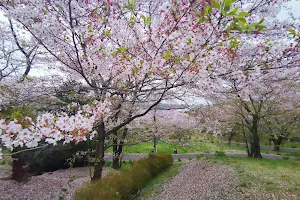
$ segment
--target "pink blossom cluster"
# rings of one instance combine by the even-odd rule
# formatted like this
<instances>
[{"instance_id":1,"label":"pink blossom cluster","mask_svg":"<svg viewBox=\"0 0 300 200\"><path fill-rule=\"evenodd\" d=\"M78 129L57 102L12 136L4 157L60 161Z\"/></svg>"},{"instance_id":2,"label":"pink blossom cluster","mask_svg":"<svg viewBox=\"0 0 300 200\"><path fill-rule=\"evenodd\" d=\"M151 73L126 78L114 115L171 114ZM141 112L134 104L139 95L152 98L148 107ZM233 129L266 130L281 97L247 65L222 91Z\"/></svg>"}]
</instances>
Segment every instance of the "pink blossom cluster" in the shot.
<instances>
[{"instance_id":1,"label":"pink blossom cluster","mask_svg":"<svg viewBox=\"0 0 300 200\"><path fill-rule=\"evenodd\" d=\"M107 120L109 116L109 108L110 104L108 102L100 103L94 100L93 105L85 105L74 115L69 116L67 113L58 113L54 114L50 113L41 114L34 120L27 116L23 118L10 120L0 119L0 137L3 145L11 150L15 149L17 147L35 148L44 143L55 145L61 140L65 144L73 141L76 143L93 138L96 132L93 129L95 122L101 118L102 119Z\"/></svg>"}]
</instances>

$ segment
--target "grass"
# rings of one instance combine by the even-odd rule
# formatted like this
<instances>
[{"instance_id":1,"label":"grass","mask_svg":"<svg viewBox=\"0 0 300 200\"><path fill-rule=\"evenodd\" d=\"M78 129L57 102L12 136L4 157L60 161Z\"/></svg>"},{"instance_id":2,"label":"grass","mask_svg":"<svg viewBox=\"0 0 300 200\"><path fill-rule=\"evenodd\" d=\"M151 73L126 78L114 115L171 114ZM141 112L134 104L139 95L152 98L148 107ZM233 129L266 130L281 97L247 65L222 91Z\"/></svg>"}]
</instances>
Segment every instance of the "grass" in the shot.
<instances>
[{"instance_id":1,"label":"grass","mask_svg":"<svg viewBox=\"0 0 300 200\"><path fill-rule=\"evenodd\" d=\"M230 145L226 143L220 144L222 143L213 142L215 143L207 142L190 142L186 144L160 142L159 142L157 144L157 151L160 152L164 152L173 153L174 148L177 148L177 152L180 154L185 153L209 153L234 151L239 152L246 153L246 147L239 145ZM151 142L146 142L131 146L125 146L124 149L124 153L131 154L150 154L153 149L153 143ZM267 149L261 148L261 153L272 154L276 154L287 157L296 157L300 158L300 152L291 152L285 151L281 149L281 151L277 153L269 149ZM112 148L111 147L108 151L108 152L112 152Z\"/></svg>"},{"instance_id":2,"label":"grass","mask_svg":"<svg viewBox=\"0 0 300 200\"><path fill-rule=\"evenodd\" d=\"M156 196L160 194L163 190L164 186L165 183L177 174L180 170L184 163L182 162L174 162L173 165L153 179L149 182L141 192L137 200L143 200L152 199Z\"/></svg>"},{"instance_id":3,"label":"grass","mask_svg":"<svg viewBox=\"0 0 300 200\"><path fill-rule=\"evenodd\" d=\"M282 147L295 148L300 148L300 142L287 142L281 146L284 146Z\"/></svg>"},{"instance_id":4,"label":"grass","mask_svg":"<svg viewBox=\"0 0 300 200\"><path fill-rule=\"evenodd\" d=\"M261 199L256 195L262 193L267 193L276 197L272 199L297 199L297 197L300 197L300 162L298 161L277 160L257 159L245 158L223 157L213 157L209 159L215 162L228 165L234 167L235 170L238 176L238 184L239 186L248 190L255 196L259 199Z\"/></svg>"},{"instance_id":5,"label":"grass","mask_svg":"<svg viewBox=\"0 0 300 200\"><path fill-rule=\"evenodd\" d=\"M153 142L145 142L130 146L124 146L124 153L133 154L150 154L153 149ZM163 142L158 142L157 145L157 151L160 152L164 152L173 153L174 148L176 147L178 151L178 153L188 153L187 149L181 145L179 144L170 144ZM111 152L112 152L112 148L110 148L106 151Z\"/></svg>"},{"instance_id":6,"label":"grass","mask_svg":"<svg viewBox=\"0 0 300 200\"><path fill-rule=\"evenodd\" d=\"M179 154L184 153L206 153L220 151L226 151L233 150L238 151L245 152L245 147L239 146L233 146L226 144L215 143L205 142L189 142L188 144L184 144L174 143L170 144L165 142L158 142L157 145L157 151L160 152L164 152L173 153L175 147L176 149L177 147L177 151ZM151 142L146 142L131 146L125 146L124 149L124 153L133 154L135 153L140 154L149 154L153 149L153 143ZM110 148L106 151L111 152L112 152L112 148Z\"/></svg>"}]
</instances>

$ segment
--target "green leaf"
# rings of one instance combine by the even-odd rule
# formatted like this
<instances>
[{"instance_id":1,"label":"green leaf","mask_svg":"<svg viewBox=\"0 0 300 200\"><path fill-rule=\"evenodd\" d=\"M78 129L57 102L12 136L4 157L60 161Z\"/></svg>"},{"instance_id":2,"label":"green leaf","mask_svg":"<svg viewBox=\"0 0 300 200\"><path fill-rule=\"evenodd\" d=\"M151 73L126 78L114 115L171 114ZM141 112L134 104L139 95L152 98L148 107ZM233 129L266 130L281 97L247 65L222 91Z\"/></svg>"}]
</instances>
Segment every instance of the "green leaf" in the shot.
<instances>
[{"instance_id":1,"label":"green leaf","mask_svg":"<svg viewBox=\"0 0 300 200\"><path fill-rule=\"evenodd\" d=\"M163 54L162 58L166 59L166 60L170 59L172 52L172 50L169 51L164 54Z\"/></svg>"},{"instance_id":2,"label":"green leaf","mask_svg":"<svg viewBox=\"0 0 300 200\"><path fill-rule=\"evenodd\" d=\"M247 22L245 18L235 18L234 21L239 23L241 26L245 26Z\"/></svg>"},{"instance_id":3,"label":"green leaf","mask_svg":"<svg viewBox=\"0 0 300 200\"><path fill-rule=\"evenodd\" d=\"M126 51L126 47L119 47L121 48L116 48L118 52L119 53L124 54Z\"/></svg>"},{"instance_id":4,"label":"green leaf","mask_svg":"<svg viewBox=\"0 0 300 200\"><path fill-rule=\"evenodd\" d=\"M256 28L260 31L264 31L267 27L263 25L257 25Z\"/></svg>"},{"instance_id":5,"label":"green leaf","mask_svg":"<svg viewBox=\"0 0 300 200\"><path fill-rule=\"evenodd\" d=\"M188 45L190 45L192 43L192 39L190 37L186 43Z\"/></svg>"},{"instance_id":6,"label":"green leaf","mask_svg":"<svg viewBox=\"0 0 300 200\"><path fill-rule=\"evenodd\" d=\"M134 25L136 22L136 20L134 16L131 16L130 19L129 23L130 25Z\"/></svg>"},{"instance_id":7,"label":"green leaf","mask_svg":"<svg viewBox=\"0 0 300 200\"><path fill-rule=\"evenodd\" d=\"M204 17L202 17L200 18L199 16L198 21L198 22L202 23L206 21L208 20Z\"/></svg>"},{"instance_id":8,"label":"green leaf","mask_svg":"<svg viewBox=\"0 0 300 200\"><path fill-rule=\"evenodd\" d=\"M240 18L248 16L248 12L242 11L244 12L241 12L236 16Z\"/></svg>"},{"instance_id":9,"label":"green leaf","mask_svg":"<svg viewBox=\"0 0 300 200\"><path fill-rule=\"evenodd\" d=\"M297 34L295 30L293 29L289 29L291 30L287 30L293 35L296 36Z\"/></svg>"},{"instance_id":10,"label":"green leaf","mask_svg":"<svg viewBox=\"0 0 300 200\"><path fill-rule=\"evenodd\" d=\"M236 6L233 10L228 13L228 16L235 16L239 8L237 7Z\"/></svg>"},{"instance_id":11,"label":"green leaf","mask_svg":"<svg viewBox=\"0 0 300 200\"><path fill-rule=\"evenodd\" d=\"M180 59L181 61L180 57L176 57L172 60L176 63L180 63Z\"/></svg>"},{"instance_id":12,"label":"green leaf","mask_svg":"<svg viewBox=\"0 0 300 200\"><path fill-rule=\"evenodd\" d=\"M224 0L224 11L227 12L229 11L232 4L233 4L234 0Z\"/></svg>"},{"instance_id":13,"label":"green leaf","mask_svg":"<svg viewBox=\"0 0 300 200\"><path fill-rule=\"evenodd\" d=\"M151 18L152 17L148 16L141 15L141 17L144 21L145 26L146 25L150 25L152 22L151 23Z\"/></svg>"},{"instance_id":14,"label":"green leaf","mask_svg":"<svg viewBox=\"0 0 300 200\"><path fill-rule=\"evenodd\" d=\"M131 4L132 8L134 8L136 3L136 0L133 0Z\"/></svg>"},{"instance_id":15,"label":"green leaf","mask_svg":"<svg viewBox=\"0 0 300 200\"><path fill-rule=\"evenodd\" d=\"M105 30L105 34L109 39L111 36L110 30Z\"/></svg>"},{"instance_id":16,"label":"green leaf","mask_svg":"<svg viewBox=\"0 0 300 200\"><path fill-rule=\"evenodd\" d=\"M219 9L221 8L221 6L219 2L218 1L214 1L212 4L213 7Z\"/></svg>"},{"instance_id":17,"label":"green leaf","mask_svg":"<svg viewBox=\"0 0 300 200\"><path fill-rule=\"evenodd\" d=\"M186 57L189 62L190 60L191 59L189 54L187 54Z\"/></svg>"},{"instance_id":18,"label":"green leaf","mask_svg":"<svg viewBox=\"0 0 300 200\"><path fill-rule=\"evenodd\" d=\"M212 11L212 7L211 6L207 6L205 9L206 14L209 15L210 15Z\"/></svg>"},{"instance_id":19,"label":"green leaf","mask_svg":"<svg viewBox=\"0 0 300 200\"><path fill-rule=\"evenodd\" d=\"M258 23L258 24L262 24L264 22L264 18L262 18Z\"/></svg>"}]
</instances>

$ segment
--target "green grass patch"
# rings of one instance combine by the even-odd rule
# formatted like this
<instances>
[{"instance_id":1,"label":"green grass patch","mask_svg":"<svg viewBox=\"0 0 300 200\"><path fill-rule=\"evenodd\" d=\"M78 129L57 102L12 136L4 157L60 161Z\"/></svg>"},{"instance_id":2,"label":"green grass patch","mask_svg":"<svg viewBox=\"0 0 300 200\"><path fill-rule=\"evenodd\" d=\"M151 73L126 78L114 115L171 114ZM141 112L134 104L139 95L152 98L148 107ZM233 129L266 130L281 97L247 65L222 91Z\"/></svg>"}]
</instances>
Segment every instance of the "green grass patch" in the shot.
<instances>
[{"instance_id":1,"label":"green grass patch","mask_svg":"<svg viewBox=\"0 0 300 200\"><path fill-rule=\"evenodd\" d=\"M258 192L265 192L272 193L278 199L297 199L294 197L300 197L300 192L299 188L300 184L300 161L276 160L258 159L246 158L224 157L213 157L209 159L220 164L225 164L234 167L238 176L238 186L249 189L249 191L255 195Z\"/></svg>"},{"instance_id":2,"label":"green grass patch","mask_svg":"<svg viewBox=\"0 0 300 200\"><path fill-rule=\"evenodd\" d=\"M205 142L190 142L185 144L183 143L174 143L158 142L157 145L157 151L160 152L164 152L173 153L175 147L177 150L178 154L187 153L206 153L220 151L232 151L232 150L241 152L245 152L247 148L240 146L230 145L226 144ZM124 146L124 153L131 154L150 154L153 149L153 142L144 142L142 143L130 146ZM112 152L112 148L108 148L107 152Z\"/></svg>"},{"instance_id":3,"label":"green grass patch","mask_svg":"<svg viewBox=\"0 0 300 200\"><path fill-rule=\"evenodd\" d=\"M180 170L184 163L182 162L175 162L171 167L167 169L162 173L160 174L155 178L150 181L141 192L137 200L148 200L153 199L157 196L162 192L163 192L164 186L164 184L172 178L179 173Z\"/></svg>"},{"instance_id":4,"label":"green grass patch","mask_svg":"<svg viewBox=\"0 0 300 200\"><path fill-rule=\"evenodd\" d=\"M113 172L103 177L99 180L95 182L90 183L86 183L83 187L76 191L73 198L75 200L88 200L109 199L113 200L126 199L130 199L134 197L136 193L142 189L150 181L158 175L163 172L170 167L173 163L173 159L171 155L166 153L161 153L155 154L147 158L142 159L134 163L131 168Z\"/></svg>"},{"instance_id":5,"label":"green grass patch","mask_svg":"<svg viewBox=\"0 0 300 200\"><path fill-rule=\"evenodd\" d=\"M124 146L124 153L133 154L148 154L152 152L153 148L153 142L144 142L135 145L129 146ZM157 151L160 152L164 152L173 153L175 147L176 148L177 148L178 153L188 153L188 151L183 145L175 143L176 144L171 144L163 142L158 142L157 145ZM108 152L112 152L112 148L110 148L106 151Z\"/></svg>"},{"instance_id":6,"label":"green grass patch","mask_svg":"<svg viewBox=\"0 0 300 200\"><path fill-rule=\"evenodd\" d=\"M200 142L178 143L174 143L158 142L157 145L157 151L160 152L167 152L172 154L174 150L174 148L178 148L177 149L178 154L191 153L200 153L227 152L237 152L246 153L246 147L239 145L230 145L226 143L222 143L216 142L213 143L209 142ZM153 149L153 142L144 142L142 143L130 146L124 146L124 153L129 154L150 154ZM282 150L282 148L280 152L275 152L269 149L261 148L261 153L270 154L274 154L281 155L287 157L296 157L300 158L300 152L290 152ZM110 148L106 151L110 153L112 152L112 148Z\"/></svg>"},{"instance_id":7,"label":"green grass patch","mask_svg":"<svg viewBox=\"0 0 300 200\"><path fill-rule=\"evenodd\" d=\"M284 147L293 148L300 148L300 142L285 142L287 143L283 144Z\"/></svg>"}]
</instances>

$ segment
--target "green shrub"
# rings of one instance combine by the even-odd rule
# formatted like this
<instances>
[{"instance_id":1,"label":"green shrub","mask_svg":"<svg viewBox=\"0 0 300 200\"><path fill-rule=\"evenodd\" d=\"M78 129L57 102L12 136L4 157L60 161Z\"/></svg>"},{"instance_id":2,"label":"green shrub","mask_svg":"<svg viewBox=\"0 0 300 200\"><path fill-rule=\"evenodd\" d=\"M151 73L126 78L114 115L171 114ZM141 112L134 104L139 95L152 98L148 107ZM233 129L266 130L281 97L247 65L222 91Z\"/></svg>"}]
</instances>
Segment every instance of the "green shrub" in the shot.
<instances>
[{"instance_id":1,"label":"green shrub","mask_svg":"<svg viewBox=\"0 0 300 200\"><path fill-rule=\"evenodd\" d=\"M131 159L130 161L129 159L128 164L133 165L133 161Z\"/></svg>"},{"instance_id":2,"label":"green shrub","mask_svg":"<svg viewBox=\"0 0 300 200\"><path fill-rule=\"evenodd\" d=\"M288 156L283 156L283 160L289 160L290 157Z\"/></svg>"},{"instance_id":3,"label":"green shrub","mask_svg":"<svg viewBox=\"0 0 300 200\"><path fill-rule=\"evenodd\" d=\"M226 156L226 153L223 151L217 151L216 150L215 155L220 157L225 156Z\"/></svg>"},{"instance_id":4,"label":"green shrub","mask_svg":"<svg viewBox=\"0 0 300 200\"><path fill-rule=\"evenodd\" d=\"M198 154L200 155L197 155L196 159L199 160L203 157L205 156L202 154Z\"/></svg>"},{"instance_id":5,"label":"green shrub","mask_svg":"<svg viewBox=\"0 0 300 200\"><path fill-rule=\"evenodd\" d=\"M106 161L105 163L105 167L111 167L112 165L112 161Z\"/></svg>"},{"instance_id":6,"label":"green shrub","mask_svg":"<svg viewBox=\"0 0 300 200\"><path fill-rule=\"evenodd\" d=\"M178 162L182 161L180 160L182 159L178 158Z\"/></svg>"},{"instance_id":7,"label":"green shrub","mask_svg":"<svg viewBox=\"0 0 300 200\"><path fill-rule=\"evenodd\" d=\"M131 199L134 194L140 190L154 177L170 166L173 162L172 154L162 153L158 153L145 158L140 160L133 163L132 168L123 170L116 172L111 173L105 176L100 180L94 183L89 183L87 184L76 192L73 199L76 200L96 200L100 199L119 200L124 200Z\"/></svg>"}]
</instances>

